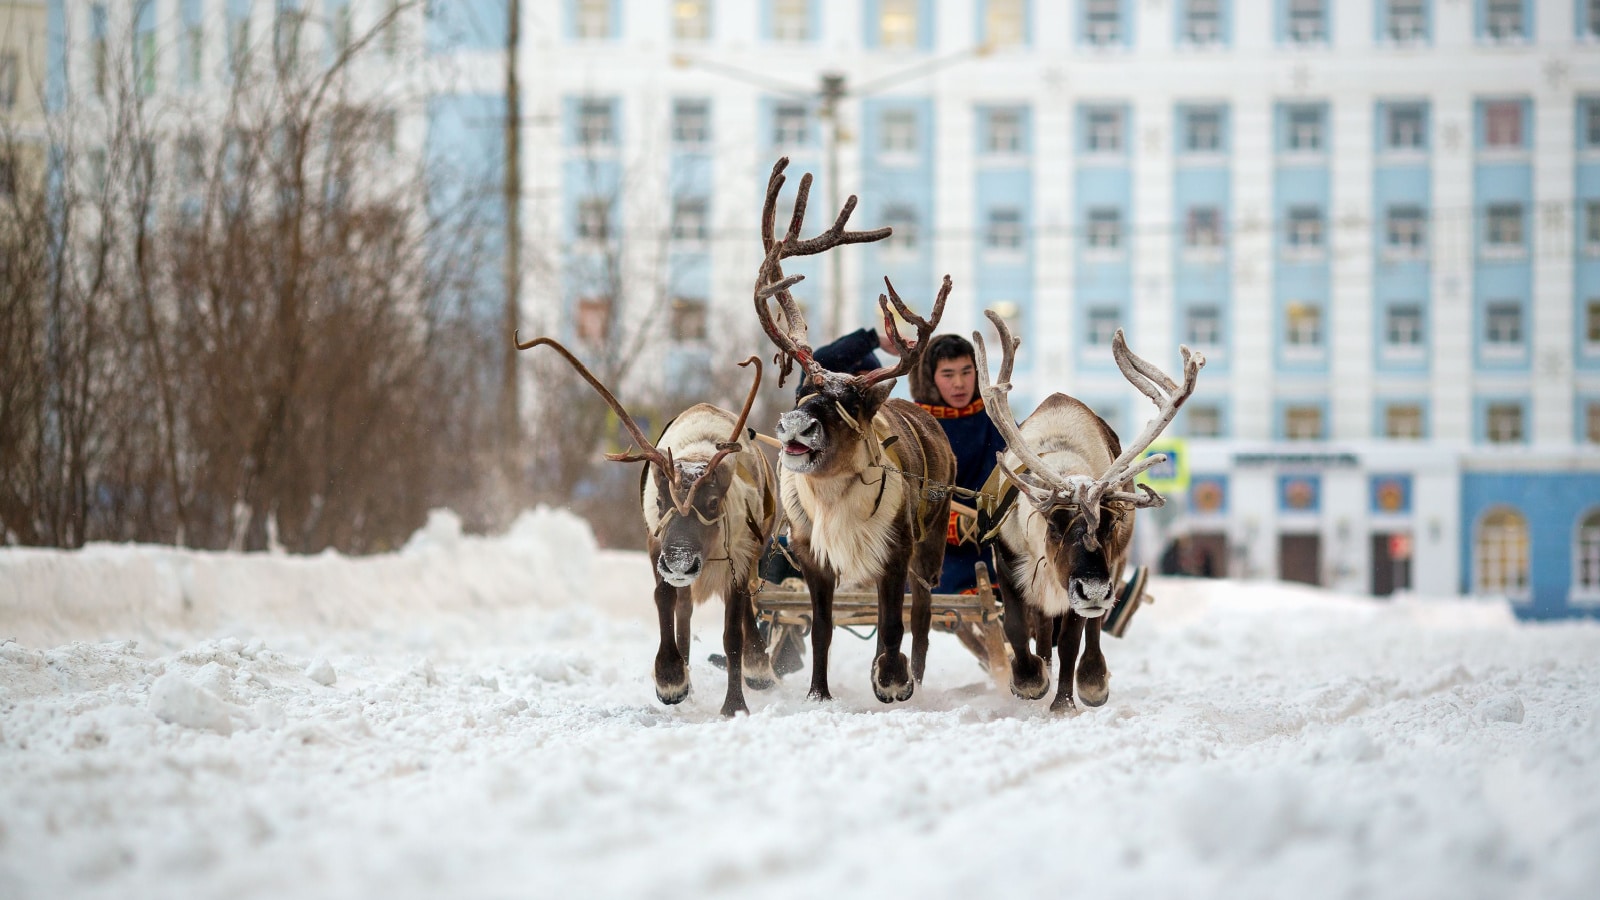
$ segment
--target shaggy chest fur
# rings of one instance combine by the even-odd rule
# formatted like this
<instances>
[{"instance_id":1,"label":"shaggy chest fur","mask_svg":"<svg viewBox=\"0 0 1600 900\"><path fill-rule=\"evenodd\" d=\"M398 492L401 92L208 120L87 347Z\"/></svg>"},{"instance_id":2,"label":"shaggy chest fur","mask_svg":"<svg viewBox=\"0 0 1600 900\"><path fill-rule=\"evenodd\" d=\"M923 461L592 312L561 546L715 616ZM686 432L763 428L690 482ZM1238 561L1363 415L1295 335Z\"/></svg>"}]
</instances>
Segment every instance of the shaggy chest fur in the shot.
<instances>
[{"instance_id":1,"label":"shaggy chest fur","mask_svg":"<svg viewBox=\"0 0 1600 900\"><path fill-rule=\"evenodd\" d=\"M818 561L834 570L844 585L859 585L879 575L895 543L897 521L907 496L903 476L874 467L868 468L865 448L858 448L858 461L863 472L820 478L781 471L780 482L785 511L798 536L807 537L812 551Z\"/></svg>"}]
</instances>

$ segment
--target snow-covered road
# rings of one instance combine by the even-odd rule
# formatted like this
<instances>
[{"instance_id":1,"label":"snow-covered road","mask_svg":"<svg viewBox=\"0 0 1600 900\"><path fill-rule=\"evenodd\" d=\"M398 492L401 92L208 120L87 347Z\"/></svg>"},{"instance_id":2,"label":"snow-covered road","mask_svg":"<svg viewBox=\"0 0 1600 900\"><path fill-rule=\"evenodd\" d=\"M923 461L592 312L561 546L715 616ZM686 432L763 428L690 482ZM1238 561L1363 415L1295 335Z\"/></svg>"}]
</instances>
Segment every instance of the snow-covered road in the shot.
<instances>
[{"instance_id":1,"label":"snow-covered road","mask_svg":"<svg viewBox=\"0 0 1600 900\"><path fill-rule=\"evenodd\" d=\"M1414 600L1385 603L1278 585L1157 579L1126 640L1107 640L1113 692L1108 706L1065 719L997 691L953 638L935 636L927 679L910 703L887 709L868 690L869 643L836 637L832 705L805 702L805 676L748 697L753 715L721 721L722 674L704 661L720 644L720 609L697 613L693 697L677 709L654 701L649 674L655 643L647 566L640 555L596 551L584 527L560 513L536 513L503 539L462 539L442 517L401 553L378 559L249 557L101 546L76 554L0 550L0 641L0 719L0 897L647 897L1028 896L1114 898L1592 898L1600 895L1600 627L1590 624L1521 625L1500 605Z\"/></svg>"}]
</instances>

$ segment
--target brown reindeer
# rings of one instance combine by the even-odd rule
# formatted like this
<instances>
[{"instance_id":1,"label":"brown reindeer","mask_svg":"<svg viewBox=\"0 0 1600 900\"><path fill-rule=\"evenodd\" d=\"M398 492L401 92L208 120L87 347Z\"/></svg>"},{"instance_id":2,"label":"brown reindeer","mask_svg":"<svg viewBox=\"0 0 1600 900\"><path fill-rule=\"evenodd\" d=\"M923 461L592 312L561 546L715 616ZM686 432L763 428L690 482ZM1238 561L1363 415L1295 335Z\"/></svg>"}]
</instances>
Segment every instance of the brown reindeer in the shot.
<instances>
[{"instance_id":1,"label":"brown reindeer","mask_svg":"<svg viewBox=\"0 0 1600 900\"><path fill-rule=\"evenodd\" d=\"M804 319L788 290L803 276L783 276L781 260L889 236L890 229L850 233L843 229L858 199L851 195L830 230L806 241L799 238L812 176L803 176L786 236L775 238L775 208L788 160L780 159L770 176L762 222L765 256L755 290L756 307L764 330L780 350L780 386L795 359L802 364L807 390L779 421L775 433L781 445L780 494L791 529L791 547L813 600L813 670L809 696L829 700L828 657L833 628L832 601L837 584L875 582L878 596L878 650L870 672L873 691L882 703L908 700L924 674L932 613L931 589L940 577L950 496L938 488L955 480L955 460L944 433L929 413L909 401L889 398L896 377L912 370L943 312L952 284L946 276L929 320L911 313L886 279L887 295L879 298L885 329L899 352L899 363L857 376L827 372L813 358ZM903 609L908 570L911 576L913 653L910 667L900 649L904 633ZM890 311L891 304L919 333L913 346L900 337ZM785 320L782 328L775 322L767 300L776 298Z\"/></svg>"},{"instance_id":2,"label":"brown reindeer","mask_svg":"<svg viewBox=\"0 0 1600 900\"><path fill-rule=\"evenodd\" d=\"M1019 698L1038 699L1049 689L1049 666L1028 648L1030 611L1044 614L1036 637L1043 653L1055 634L1060 656L1059 686L1051 710L1074 710L1073 680L1085 705L1101 706L1109 696L1108 673L1099 642L1103 617L1114 605L1133 534L1136 509L1163 506L1164 498L1144 484L1135 492L1134 477L1167 458L1162 453L1139 459L1193 391L1205 357L1181 346L1185 377L1181 388L1151 363L1131 353L1119 328L1112 342L1113 355L1124 376L1158 406L1158 413L1125 450L1107 423L1080 401L1064 394L1052 394L1018 427L1007 400L1016 347L1020 344L997 313L986 312L999 333L1004 354L998 383L991 383L983 338L974 333L981 392L987 412L1006 439L1008 450L998 463L1005 476L1030 501L1002 521L997 536L997 575L1005 613L1005 634L1014 652L1011 689ZM1085 643L1082 660L1078 659L1080 637Z\"/></svg>"},{"instance_id":3,"label":"brown reindeer","mask_svg":"<svg viewBox=\"0 0 1600 900\"><path fill-rule=\"evenodd\" d=\"M665 705L681 703L692 686L687 666L692 608L715 596L725 603L723 645L727 661L727 689L721 713L726 716L748 711L741 683L759 691L774 686L775 678L755 620L750 584L761 552L774 528L777 509L774 472L766 456L746 433L745 424L760 385L762 368L759 359L753 356L738 365L756 367L752 387L738 416L707 403L689 407L668 424L658 442L650 442L622 405L562 344L543 336L516 346L525 350L543 344L554 348L607 401L635 442L639 451L606 455L613 461L649 463L641 478L641 507L656 584L654 594L661 637L653 671L657 696Z\"/></svg>"}]
</instances>

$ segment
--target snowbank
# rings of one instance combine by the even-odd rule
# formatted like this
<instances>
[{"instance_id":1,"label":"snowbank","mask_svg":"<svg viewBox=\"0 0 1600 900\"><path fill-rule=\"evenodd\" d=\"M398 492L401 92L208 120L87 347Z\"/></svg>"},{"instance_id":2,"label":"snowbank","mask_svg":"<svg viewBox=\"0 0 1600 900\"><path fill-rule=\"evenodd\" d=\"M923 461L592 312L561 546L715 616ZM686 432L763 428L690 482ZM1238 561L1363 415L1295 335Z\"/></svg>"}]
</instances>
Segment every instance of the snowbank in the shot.
<instances>
[{"instance_id":1,"label":"snowbank","mask_svg":"<svg viewBox=\"0 0 1600 900\"><path fill-rule=\"evenodd\" d=\"M71 640L158 638L175 633L252 635L262 631L392 626L418 616L522 605L555 605L581 590L591 579L598 547L586 522L563 511L540 509L522 514L503 537L464 536L458 516L437 510L399 553L352 558L331 551L312 557L194 551L163 546L92 544L78 551L0 549L0 636L31 646L49 646Z\"/></svg>"}]
</instances>

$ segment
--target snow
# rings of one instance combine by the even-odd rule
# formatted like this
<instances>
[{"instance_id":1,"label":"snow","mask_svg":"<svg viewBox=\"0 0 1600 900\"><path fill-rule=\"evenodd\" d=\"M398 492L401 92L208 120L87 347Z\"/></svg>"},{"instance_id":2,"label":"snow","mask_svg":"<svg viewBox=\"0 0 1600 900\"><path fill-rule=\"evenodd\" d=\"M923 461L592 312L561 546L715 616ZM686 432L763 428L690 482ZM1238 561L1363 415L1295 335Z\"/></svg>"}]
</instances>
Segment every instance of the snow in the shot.
<instances>
[{"instance_id":1,"label":"snow","mask_svg":"<svg viewBox=\"0 0 1600 900\"><path fill-rule=\"evenodd\" d=\"M133 545L0 552L0 897L738 897L1038 895L1105 898L1594 897L1600 892L1600 629L1593 623L1519 624L1504 606L1441 598L1383 602L1281 584L1151 579L1157 603L1140 611L1125 640L1106 640L1113 689L1107 706L1062 718L996 689L953 638L935 635L927 679L909 703L885 708L867 684L872 645L840 632L834 642L832 705L806 702L803 672L769 692L747 692L752 716L721 720L723 674L705 661L720 645L720 608L696 613L692 696L678 708L655 702L650 674L656 643L649 565L642 555L599 550L581 520L541 509L498 538L465 537L453 516L438 514L398 553L377 557L236 555Z\"/></svg>"}]
</instances>

